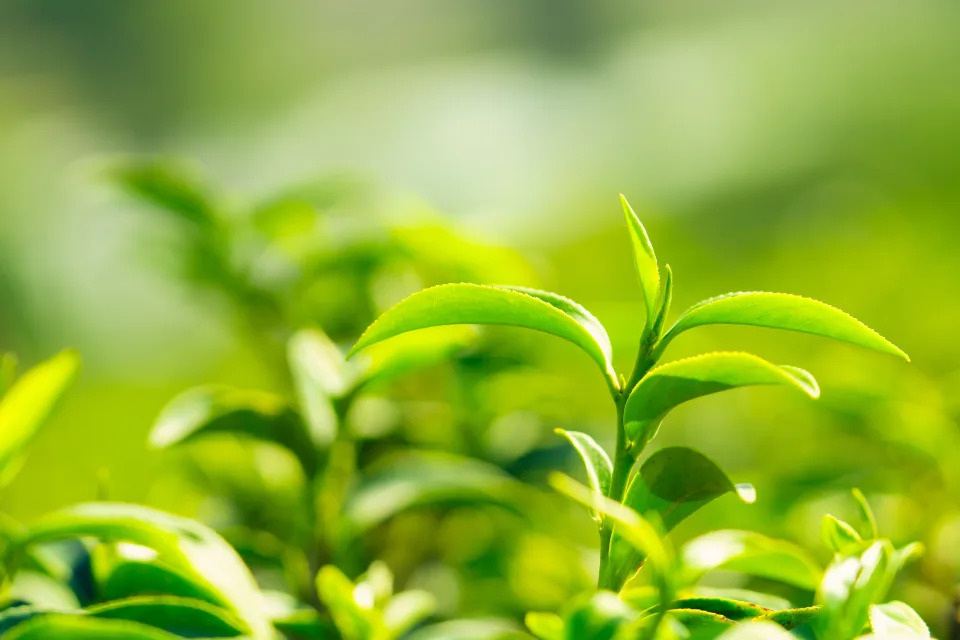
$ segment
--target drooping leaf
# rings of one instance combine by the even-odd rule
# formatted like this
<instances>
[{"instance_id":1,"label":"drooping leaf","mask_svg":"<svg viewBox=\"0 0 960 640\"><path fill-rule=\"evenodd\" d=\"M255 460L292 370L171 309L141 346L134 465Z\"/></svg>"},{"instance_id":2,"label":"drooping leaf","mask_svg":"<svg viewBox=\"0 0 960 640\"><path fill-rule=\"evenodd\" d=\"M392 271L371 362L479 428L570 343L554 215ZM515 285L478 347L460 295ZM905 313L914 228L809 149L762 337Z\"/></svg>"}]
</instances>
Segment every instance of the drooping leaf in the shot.
<instances>
[{"instance_id":1,"label":"drooping leaf","mask_svg":"<svg viewBox=\"0 0 960 640\"><path fill-rule=\"evenodd\" d=\"M853 527L831 515L828 514L823 517L821 524L821 539L825 546L834 552L844 554L851 552L862 546L862 539Z\"/></svg>"},{"instance_id":2,"label":"drooping leaf","mask_svg":"<svg viewBox=\"0 0 960 640\"><path fill-rule=\"evenodd\" d=\"M708 299L694 305L685 311L661 340L660 350L675 337L684 331L699 326L714 324L747 325L782 329L829 337L897 356L910 360L905 353L878 333L850 315L834 307L812 299L792 294L761 292L735 292Z\"/></svg>"},{"instance_id":3,"label":"drooping leaf","mask_svg":"<svg viewBox=\"0 0 960 640\"><path fill-rule=\"evenodd\" d=\"M345 359L339 350L322 331L315 329L305 329L294 334L288 343L288 359L298 401L310 431L312 441L316 447L328 447L337 435L338 423L332 400L341 396L347 391L348 384Z\"/></svg>"},{"instance_id":4,"label":"drooping leaf","mask_svg":"<svg viewBox=\"0 0 960 640\"><path fill-rule=\"evenodd\" d=\"M480 503L496 504L521 514L526 488L494 465L450 454L407 452L385 461L373 468L349 497L344 509L344 518L355 533L365 531L406 510L417 507Z\"/></svg>"},{"instance_id":5,"label":"drooping leaf","mask_svg":"<svg viewBox=\"0 0 960 640\"><path fill-rule=\"evenodd\" d=\"M660 450L649 457L634 476L627 488L623 504L636 512L645 516L653 515L661 521L665 531L669 531L688 516L713 500L728 493L736 493L744 502L752 502L755 498L753 487L748 485L736 485L708 458L699 452L683 447L671 447ZM619 528L615 528L611 546L611 567L619 587L638 567L643 558L631 545L623 544Z\"/></svg>"},{"instance_id":6,"label":"drooping leaf","mask_svg":"<svg viewBox=\"0 0 960 640\"><path fill-rule=\"evenodd\" d=\"M929 628L920 616L908 605L899 601L892 601L882 604L871 606L869 612L870 625L874 633L881 637L888 638L930 638L931 636Z\"/></svg>"},{"instance_id":7,"label":"drooping leaf","mask_svg":"<svg viewBox=\"0 0 960 640\"><path fill-rule=\"evenodd\" d=\"M122 620L140 623L166 631L180 637L191 638L226 638L242 636L251 632L249 627L233 614L203 601L169 596L142 596L113 601L90 607L87 613L99 618Z\"/></svg>"},{"instance_id":8,"label":"drooping leaf","mask_svg":"<svg viewBox=\"0 0 960 640\"><path fill-rule=\"evenodd\" d=\"M269 638L270 624L261 610L261 597L251 574L235 551L218 535L208 528L194 521L178 517L145 507L119 503L88 503L71 507L45 516L14 542L15 552L39 543L76 538L93 538L109 542L129 542L156 550L158 560L177 569L183 575L202 585L204 590L218 595L219 600L216 604L239 616L253 631L253 638Z\"/></svg>"},{"instance_id":9,"label":"drooping leaf","mask_svg":"<svg viewBox=\"0 0 960 640\"><path fill-rule=\"evenodd\" d=\"M638 277L642 291L645 304L648 324L652 325L658 311L657 302L660 286L660 280L657 259L652 244L644 227L623 195L620 197L632 245Z\"/></svg>"},{"instance_id":10,"label":"drooping leaf","mask_svg":"<svg viewBox=\"0 0 960 640\"><path fill-rule=\"evenodd\" d=\"M564 636L564 621L559 615L548 612L528 612L524 619L525 624L532 634L541 640L563 640Z\"/></svg>"},{"instance_id":11,"label":"drooping leaf","mask_svg":"<svg viewBox=\"0 0 960 640\"><path fill-rule=\"evenodd\" d=\"M606 452L587 434L575 431L568 431L557 428L556 433L567 439L578 453L583 463L586 473L588 486L593 490L604 496L608 495L611 479L613 466ZM593 511L592 516L599 522L601 518L599 512Z\"/></svg>"},{"instance_id":12,"label":"drooping leaf","mask_svg":"<svg viewBox=\"0 0 960 640\"><path fill-rule=\"evenodd\" d=\"M738 572L781 582L812 591L816 588L824 571L805 550L787 541L773 539L755 532L734 530L718 530L703 535L688 542L681 551L682 564L691 574L691 580L696 580L706 572L719 569Z\"/></svg>"},{"instance_id":13,"label":"drooping leaf","mask_svg":"<svg viewBox=\"0 0 960 640\"><path fill-rule=\"evenodd\" d=\"M317 446L300 418L280 397L270 393L214 386L193 389L183 393L170 402L158 418L150 434L150 444L158 449L182 444L212 433L229 433L278 444L288 449L297 457L308 476L312 476L317 467Z\"/></svg>"},{"instance_id":14,"label":"drooping leaf","mask_svg":"<svg viewBox=\"0 0 960 640\"><path fill-rule=\"evenodd\" d=\"M816 602L822 607L822 613L813 621L819 636L826 639L855 637L867 622L870 605L883 599L894 577L893 548L889 541L879 539L857 556L838 555L827 569L816 595Z\"/></svg>"},{"instance_id":15,"label":"drooping leaf","mask_svg":"<svg viewBox=\"0 0 960 640\"><path fill-rule=\"evenodd\" d=\"M177 640L177 636L149 626L129 621L100 619L92 616L53 613L36 616L18 625L4 635L4 640Z\"/></svg>"},{"instance_id":16,"label":"drooping leaf","mask_svg":"<svg viewBox=\"0 0 960 640\"><path fill-rule=\"evenodd\" d=\"M819 396L819 388L810 373L791 367L777 366L749 353L737 352L714 352L674 361L654 368L644 376L631 392L624 409L624 422L628 439L642 446L654 434L656 427L666 414L677 405L695 398L734 388L753 385L785 385L795 387L814 399Z\"/></svg>"},{"instance_id":17,"label":"drooping leaf","mask_svg":"<svg viewBox=\"0 0 960 640\"><path fill-rule=\"evenodd\" d=\"M26 448L49 417L77 374L81 362L76 352L68 350L42 363L25 373L0 400L0 488L8 483L19 466L19 462Z\"/></svg>"},{"instance_id":18,"label":"drooping leaf","mask_svg":"<svg viewBox=\"0 0 960 640\"><path fill-rule=\"evenodd\" d=\"M515 326L537 330L564 338L582 348L600 367L612 388L617 388L618 383L612 366L610 342L605 330L591 314L572 301L552 293L529 290L460 283L435 286L411 295L384 313L365 331L351 351L351 355L366 347L403 333L431 327L460 324L482 324Z\"/></svg>"}]
</instances>

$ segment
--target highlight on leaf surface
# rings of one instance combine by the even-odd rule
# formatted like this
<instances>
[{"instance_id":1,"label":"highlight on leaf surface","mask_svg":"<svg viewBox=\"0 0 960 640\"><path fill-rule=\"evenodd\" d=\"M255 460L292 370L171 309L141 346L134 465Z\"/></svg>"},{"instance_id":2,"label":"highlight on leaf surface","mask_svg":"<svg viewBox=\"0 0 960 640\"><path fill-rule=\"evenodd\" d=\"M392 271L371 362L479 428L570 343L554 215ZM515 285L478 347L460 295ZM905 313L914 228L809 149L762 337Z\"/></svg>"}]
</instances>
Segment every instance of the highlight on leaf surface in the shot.
<instances>
[{"instance_id":1,"label":"highlight on leaf surface","mask_svg":"<svg viewBox=\"0 0 960 640\"><path fill-rule=\"evenodd\" d=\"M931 638L931 633L926 624L916 611L905 603L898 601L893 601L882 604L871 605L869 612L869 619L871 627L874 633L881 637L902 638Z\"/></svg>"},{"instance_id":2,"label":"highlight on leaf surface","mask_svg":"<svg viewBox=\"0 0 960 640\"><path fill-rule=\"evenodd\" d=\"M406 332L438 326L461 324L505 325L533 329L563 338L579 346L598 364L612 389L619 386L612 364L612 351L609 338L600 323L587 311L576 303L556 294L528 289L459 283L435 286L413 294L382 314L363 334L350 352L351 356L366 347Z\"/></svg>"},{"instance_id":3,"label":"highlight on leaf surface","mask_svg":"<svg viewBox=\"0 0 960 640\"><path fill-rule=\"evenodd\" d=\"M775 365L754 355L741 352L715 352L692 357L668 363L654 368L644 376L631 392L624 409L624 424L629 441L636 441L649 434L670 410L681 403L703 396L738 387L757 385L783 385L795 387L814 399L819 396L819 389L813 376L802 369Z\"/></svg>"},{"instance_id":4,"label":"highlight on leaf surface","mask_svg":"<svg viewBox=\"0 0 960 640\"><path fill-rule=\"evenodd\" d=\"M664 336L657 348L659 352L674 338L682 332L695 327L713 324L746 325L788 330L832 338L897 356L909 361L909 357L902 350L860 321L841 310L816 300L793 294L762 292L735 292L708 299L694 305L685 311Z\"/></svg>"},{"instance_id":5,"label":"highlight on leaf surface","mask_svg":"<svg viewBox=\"0 0 960 640\"><path fill-rule=\"evenodd\" d=\"M660 279L657 259L652 244L644 227L623 195L621 193L620 198L626 221L633 251L637 273L645 304L648 326L652 325L658 310L657 304L660 287Z\"/></svg>"},{"instance_id":6,"label":"highlight on leaf surface","mask_svg":"<svg viewBox=\"0 0 960 640\"><path fill-rule=\"evenodd\" d=\"M57 404L73 381L79 369L80 359L76 352L67 350L27 371L20 379L14 382L7 393L0 398L0 488L8 483L19 468L20 460L27 447L53 412Z\"/></svg>"},{"instance_id":7,"label":"highlight on leaf surface","mask_svg":"<svg viewBox=\"0 0 960 640\"><path fill-rule=\"evenodd\" d=\"M4 635L4 640L178 640L177 636L147 625L123 620L102 619L90 616L54 613L37 616L15 627Z\"/></svg>"},{"instance_id":8,"label":"highlight on leaf surface","mask_svg":"<svg viewBox=\"0 0 960 640\"><path fill-rule=\"evenodd\" d=\"M577 452L585 468L588 486L602 496L606 496L609 492L613 466L606 452L587 434L575 431L567 431L559 428L554 431L568 440ZM592 516L599 522L601 518L599 512L593 511Z\"/></svg>"}]
</instances>

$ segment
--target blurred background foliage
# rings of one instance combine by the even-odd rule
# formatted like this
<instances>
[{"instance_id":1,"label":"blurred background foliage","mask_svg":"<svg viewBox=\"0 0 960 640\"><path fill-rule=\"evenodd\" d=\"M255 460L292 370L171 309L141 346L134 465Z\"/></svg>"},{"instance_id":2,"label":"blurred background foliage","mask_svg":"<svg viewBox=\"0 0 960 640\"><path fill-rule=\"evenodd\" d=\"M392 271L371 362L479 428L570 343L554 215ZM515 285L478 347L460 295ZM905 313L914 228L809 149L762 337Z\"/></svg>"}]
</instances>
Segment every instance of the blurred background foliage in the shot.
<instances>
[{"instance_id":1,"label":"blurred background foliage","mask_svg":"<svg viewBox=\"0 0 960 640\"><path fill-rule=\"evenodd\" d=\"M960 336L960 255L955 248L960 232L960 86L951 77L960 62L960 8L949 2L736 2L726 3L440 2L136 3L5 0L0 11L0 346L30 364L67 345L80 349L86 365L77 389L36 444L22 473L2 495L4 510L26 521L55 507L98 496L141 502L220 524L236 517L199 476L260 464L259 478L234 473L251 505L262 487L290 488L289 465L227 441L189 454L151 451L146 437L160 410L184 388L211 383L284 391L283 342L292 330L317 322L345 347L379 310L425 284L464 280L544 286L582 302L606 324L621 358L633 351L643 317L616 194L628 195L677 279L676 311L706 296L737 289L784 290L830 301L862 319L910 353L912 365L799 336L718 328L683 336L667 356L737 347L816 371L824 392L818 403L790 393L745 390L699 401L676 411L661 433L661 443L694 445L760 493L756 506L720 500L677 529L679 539L716 527L750 528L815 547L823 511L847 515L846 488L860 485L876 505L885 530L898 542L922 538L929 552L897 588L943 634L960 574ZM388 385L360 423L386 429L400 407L405 441L485 459L537 486L544 470L572 460L551 430L560 427L587 430L609 445L614 431L602 384L575 349L534 333L489 330L456 358ZM399 580L443 594L442 611L488 614L552 608L590 582L591 525L580 511L557 504L550 523L532 529L496 509L413 512L374 532ZM226 218L230 250L219 256L187 227L197 220L161 215L114 187L108 168L128 153L167 156L184 176L195 176L205 204ZM412 546L438 526L425 550Z\"/></svg>"}]
</instances>

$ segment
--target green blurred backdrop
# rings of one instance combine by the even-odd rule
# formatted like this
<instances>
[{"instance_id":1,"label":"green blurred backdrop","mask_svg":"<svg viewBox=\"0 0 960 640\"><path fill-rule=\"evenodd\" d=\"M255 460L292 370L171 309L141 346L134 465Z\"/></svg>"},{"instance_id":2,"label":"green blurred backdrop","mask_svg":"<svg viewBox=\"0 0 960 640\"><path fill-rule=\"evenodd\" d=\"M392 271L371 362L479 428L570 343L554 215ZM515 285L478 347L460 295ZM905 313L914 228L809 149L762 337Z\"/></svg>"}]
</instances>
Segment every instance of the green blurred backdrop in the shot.
<instances>
[{"instance_id":1,"label":"green blurred backdrop","mask_svg":"<svg viewBox=\"0 0 960 640\"><path fill-rule=\"evenodd\" d=\"M683 337L671 350L675 356L716 347L743 348L817 372L824 394L817 404L785 392L748 391L703 400L678 410L663 441L693 444L757 487L761 499L752 507L715 504L677 532L684 537L711 525L752 528L815 545L820 513L848 509L841 497L848 486L861 486L877 504L884 529L896 540L924 539L929 553L903 589L932 620L945 621L960 574L960 285L960 82L960 8L951 2L579 2L575 0L352 2L294 0L286 3L6 0L0 4L0 350L14 350L29 364L67 345L79 348L86 362L80 385L34 448L25 470L2 496L4 509L23 519L99 493L193 514L199 507L170 474L171 461L145 445L150 424L171 395L191 385L215 381L269 387L274 382L222 311L163 273L165 224L107 186L100 167L117 154L144 153L189 158L238 200L265 197L275 190L331 172L357 177L379 188L378 213L387 217L429 207L445 213L472 236L514 248L530 260L543 286L579 300L607 324L619 354L629 354L640 332L640 306L616 194L624 192L644 219L662 261L673 265L677 288L675 310L706 296L737 289L785 290L829 301L860 317L912 355L912 365L801 336L716 329ZM544 416L542 438L549 441L553 416L610 439L604 389L582 357L566 346L526 334L515 339L548 352L549 370L578 390L575 399Z\"/></svg>"}]
</instances>

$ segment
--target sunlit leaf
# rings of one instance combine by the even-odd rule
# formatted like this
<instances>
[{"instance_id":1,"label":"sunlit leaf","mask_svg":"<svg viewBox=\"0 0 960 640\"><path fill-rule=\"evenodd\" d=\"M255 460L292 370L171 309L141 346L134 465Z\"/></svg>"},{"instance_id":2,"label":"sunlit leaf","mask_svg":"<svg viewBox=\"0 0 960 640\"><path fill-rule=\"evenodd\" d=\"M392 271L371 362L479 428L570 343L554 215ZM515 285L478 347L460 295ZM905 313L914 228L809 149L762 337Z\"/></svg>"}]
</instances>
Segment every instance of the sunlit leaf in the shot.
<instances>
[{"instance_id":1,"label":"sunlit leaf","mask_svg":"<svg viewBox=\"0 0 960 640\"><path fill-rule=\"evenodd\" d=\"M66 584L40 572L27 569L20 569L13 577L13 581L8 586L5 596L10 602L28 603L38 609L71 610L79 607L78 598Z\"/></svg>"},{"instance_id":2,"label":"sunlit leaf","mask_svg":"<svg viewBox=\"0 0 960 640\"><path fill-rule=\"evenodd\" d=\"M755 497L753 489L750 485L736 485L708 458L700 453L686 447L669 447L656 452L646 460L628 485L623 504L642 515L658 517L667 532L680 522L706 504L727 493L736 493L744 502L752 502ZM622 584L639 566L643 556L620 540L621 532L617 527L611 545L611 563L618 584Z\"/></svg>"},{"instance_id":3,"label":"sunlit leaf","mask_svg":"<svg viewBox=\"0 0 960 640\"><path fill-rule=\"evenodd\" d=\"M681 623L688 633L687 638L691 640L711 640L734 626L736 622L718 614L695 609L671 609L668 613L671 619Z\"/></svg>"},{"instance_id":4,"label":"sunlit leaf","mask_svg":"<svg viewBox=\"0 0 960 640\"><path fill-rule=\"evenodd\" d=\"M134 622L102 619L90 616L63 614L45 614L33 618L15 627L4 635L4 640L177 640L176 636L155 628Z\"/></svg>"},{"instance_id":5,"label":"sunlit leaf","mask_svg":"<svg viewBox=\"0 0 960 640\"><path fill-rule=\"evenodd\" d=\"M484 503L493 503L522 514L526 488L494 465L449 454L408 452L383 462L369 472L349 498L344 511L344 517L356 533L367 530L403 511L416 507Z\"/></svg>"},{"instance_id":6,"label":"sunlit leaf","mask_svg":"<svg viewBox=\"0 0 960 640\"><path fill-rule=\"evenodd\" d=\"M279 444L292 452L300 462L307 474L312 476L317 466L317 446L300 418L281 397L266 392L242 390L225 387L201 387L184 392L169 403L158 418L150 434L150 443L155 447L164 448L182 444L212 433L228 433Z\"/></svg>"},{"instance_id":7,"label":"sunlit leaf","mask_svg":"<svg viewBox=\"0 0 960 640\"><path fill-rule=\"evenodd\" d=\"M682 548L681 557L684 567L693 574L691 578L696 579L705 572L719 569L738 572L781 582L812 591L818 586L823 570L805 550L787 541L773 539L755 532L732 530L720 530L711 532L690 541Z\"/></svg>"},{"instance_id":8,"label":"sunlit leaf","mask_svg":"<svg viewBox=\"0 0 960 640\"><path fill-rule=\"evenodd\" d=\"M815 619L814 623L822 638L850 638L858 634L868 620L869 606L882 600L893 579L893 546L887 541L880 540L873 543L859 556L837 556L827 569L816 595L816 602L822 607L822 614Z\"/></svg>"},{"instance_id":9,"label":"sunlit leaf","mask_svg":"<svg viewBox=\"0 0 960 640\"><path fill-rule=\"evenodd\" d=\"M595 491L604 496L609 493L612 471L612 464L606 452L587 434L575 431L568 431L558 428L555 432L568 440L575 449L582 460L586 473L588 486ZM593 516L598 522L601 518L599 512L593 511Z\"/></svg>"},{"instance_id":10,"label":"sunlit leaf","mask_svg":"<svg viewBox=\"0 0 960 640\"><path fill-rule=\"evenodd\" d=\"M351 350L351 355L368 346L406 332L432 327L459 324L485 324L524 327L552 334L565 339L581 347L600 367L612 387L616 388L618 383L612 366L610 342L604 329L592 315L574 302L555 294L527 289L495 287L461 283L435 286L413 294L387 311L368 328Z\"/></svg>"},{"instance_id":11,"label":"sunlit leaf","mask_svg":"<svg viewBox=\"0 0 960 640\"><path fill-rule=\"evenodd\" d=\"M764 615L762 619L772 622L785 629L790 630L808 625L820 615L821 611L820 607L816 606L807 607L774 611Z\"/></svg>"},{"instance_id":12,"label":"sunlit leaf","mask_svg":"<svg viewBox=\"0 0 960 640\"><path fill-rule=\"evenodd\" d=\"M564 621L559 615L547 612L528 612L524 619L525 624L532 634L541 640L564 640Z\"/></svg>"},{"instance_id":13,"label":"sunlit leaf","mask_svg":"<svg viewBox=\"0 0 960 640\"><path fill-rule=\"evenodd\" d=\"M658 311L657 302L660 286L660 280L657 259L652 244L644 227L623 195L620 197L633 249L637 272L645 304L648 324L652 325Z\"/></svg>"},{"instance_id":14,"label":"sunlit leaf","mask_svg":"<svg viewBox=\"0 0 960 640\"><path fill-rule=\"evenodd\" d=\"M437 608L436 598L429 592L418 590L408 590L397 594L388 600L382 611L384 625L393 637L400 637L419 623L431 616Z\"/></svg>"},{"instance_id":15,"label":"sunlit leaf","mask_svg":"<svg viewBox=\"0 0 960 640\"><path fill-rule=\"evenodd\" d=\"M338 427L337 417L331 399L340 397L346 392L348 383L343 355L324 333L315 329L305 329L296 333L288 342L288 359L298 401L310 430L312 443L318 447L326 447L335 439Z\"/></svg>"},{"instance_id":16,"label":"sunlit leaf","mask_svg":"<svg viewBox=\"0 0 960 640\"><path fill-rule=\"evenodd\" d=\"M407 636L406 640L529 640L529 635L520 630L513 621L493 618L481 618L449 621L435 624L417 630Z\"/></svg>"},{"instance_id":17,"label":"sunlit leaf","mask_svg":"<svg viewBox=\"0 0 960 640\"><path fill-rule=\"evenodd\" d=\"M387 635L381 618L375 609L373 599L365 602L356 585L352 582L336 567L328 565L319 570L316 581L318 594L331 615L338 630L345 640L383 640Z\"/></svg>"},{"instance_id":18,"label":"sunlit leaf","mask_svg":"<svg viewBox=\"0 0 960 640\"><path fill-rule=\"evenodd\" d=\"M91 552L91 567L99 595L106 601L160 594L202 601L217 605L223 602L222 596L214 586L204 581L197 581L189 570L183 570L162 561L158 552L152 548L136 544L123 542L114 544L100 544Z\"/></svg>"},{"instance_id":19,"label":"sunlit leaf","mask_svg":"<svg viewBox=\"0 0 960 640\"><path fill-rule=\"evenodd\" d=\"M0 488L8 483L19 466L19 460L44 423L50 416L61 398L76 376L80 362L78 355L73 351L65 351L26 372L0 400Z\"/></svg>"},{"instance_id":20,"label":"sunlit leaf","mask_svg":"<svg viewBox=\"0 0 960 640\"><path fill-rule=\"evenodd\" d=\"M24 536L14 542L17 549L41 543L74 538L93 538L109 542L131 542L157 551L159 560L173 567L220 597L217 604L239 616L253 631L256 638L268 637L269 622L261 611L259 591L250 573L238 555L220 536L199 523L145 507L118 503L87 503L68 508L46 516L29 529Z\"/></svg>"},{"instance_id":21,"label":"sunlit leaf","mask_svg":"<svg viewBox=\"0 0 960 640\"><path fill-rule=\"evenodd\" d=\"M472 327L455 325L435 328L429 332L415 332L399 335L385 342L366 348L361 356L353 358L354 362L361 361L355 386L366 388L383 385L414 371L447 361L454 355L462 351L476 339L477 331Z\"/></svg>"},{"instance_id":22,"label":"sunlit leaf","mask_svg":"<svg viewBox=\"0 0 960 640\"><path fill-rule=\"evenodd\" d=\"M862 540L860 536L852 526L828 514L823 517L821 524L821 539L825 546L836 553L846 553L857 550L862 545Z\"/></svg>"},{"instance_id":23,"label":"sunlit leaf","mask_svg":"<svg viewBox=\"0 0 960 640\"><path fill-rule=\"evenodd\" d=\"M143 596L113 601L88 608L89 614L101 618L123 620L136 622L160 629L179 636L190 638L220 638L235 637L250 633L250 630L244 622L231 613L203 601L167 596Z\"/></svg>"},{"instance_id":24,"label":"sunlit leaf","mask_svg":"<svg viewBox=\"0 0 960 640\"><path fill-rule=\"evenodd\" d=\"M853 498L857 506L861 521L861 536L868 540L875 540L878 536L878 529L875 516L865 496L860 489L854 488L852 491Z\"/></svg>"},{"instance_id":25,"label":"sunlit leaf","mask_svg":"<svg viewBox=\"0 0 960 640\"><path fill-rule=\"evenodd\" d=\"M819 397L819 389L811 374L793 367L783 367L772 364L754 355L741 352L715 352L675 361L656 367L646 374L631 392L624 409L624 422L628 438L642 446L653 435L658 424L669 411L681 403L703 396L734 388L753 385L785 385L794 387L814 398Z\"/></svg>"},{"instance_id":26,"label":"sunlit leaf","mask_svg":"<svg viewBox=\"0 0 960 640\"><path fill-rule=\"evenodd\" d=\"M718 636L718 640L795 640L795 637L778 625L768 621L760 620L756 620L733 626Z\"/></svg>"},{"instance_id":27,"label":"sunlit leaf","mask_svg":"<svg viewBox=\"0 0 960 640\"><path fill-rule=\"evenodd\" d=\"M869 610L869 619L871 627L874 633L881 637L908 637L927 638L931 637L930 631L923 619L908 605L899 601L892 601L887 603L871 606Z\"/></svg>"},{"instance_id":28,"label":"sunlit leaf","mask_svg":"<svg viewBox=\"0 0 960 640\"><path fill-rule=\"evenodd\" d=\"M761 292L736 292L709 299L696 304L683 313L661 341L661 349L680 333L694 327L713 324L728 324L757 326L789 330L828 337L909 359L904 352L863 323L837 308L812 299L792 294Z\"/></svg>"}]
</instances>

